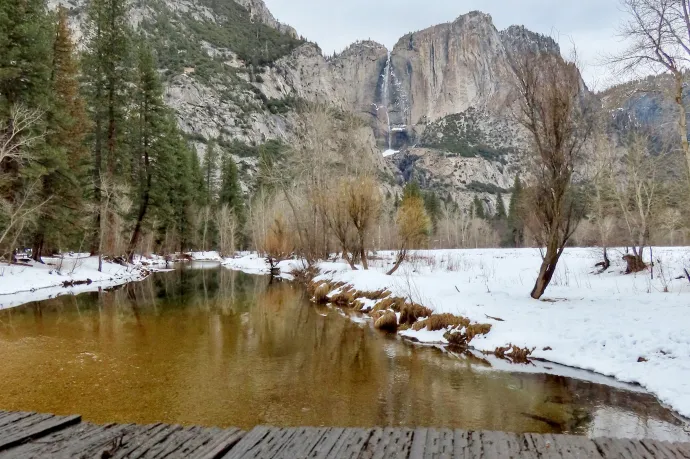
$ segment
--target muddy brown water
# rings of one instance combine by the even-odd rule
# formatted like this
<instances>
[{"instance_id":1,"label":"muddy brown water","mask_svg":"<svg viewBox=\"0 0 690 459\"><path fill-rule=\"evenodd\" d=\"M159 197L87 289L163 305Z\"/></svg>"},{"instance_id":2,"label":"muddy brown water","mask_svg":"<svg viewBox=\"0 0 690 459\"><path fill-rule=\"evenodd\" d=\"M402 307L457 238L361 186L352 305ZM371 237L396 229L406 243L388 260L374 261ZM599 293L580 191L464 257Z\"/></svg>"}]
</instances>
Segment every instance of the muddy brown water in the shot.
<instances>
[{"instance_id":1,"label":"muddy brown water","mask_svg":"<svg viewBox=\"0 0 690 459\"><path fill-rule=\"evenodd\" d=\"M211 265L197 265L208 269L183 269L159 274L114 291L61 297L0 311L0 409L82 414L84 419L95 422L147 423L160 422L248 428L261 424L284 426L425 426L522 432L550 432L689 440L682 421L650 395L628 387L600 384L570 377L493 370L487 361L411 344L372 329L369 324L353 322L337 309L311 306L300 287L286 282L271 283L264 276L252 276Z\"/></svg>"}]
</instances>

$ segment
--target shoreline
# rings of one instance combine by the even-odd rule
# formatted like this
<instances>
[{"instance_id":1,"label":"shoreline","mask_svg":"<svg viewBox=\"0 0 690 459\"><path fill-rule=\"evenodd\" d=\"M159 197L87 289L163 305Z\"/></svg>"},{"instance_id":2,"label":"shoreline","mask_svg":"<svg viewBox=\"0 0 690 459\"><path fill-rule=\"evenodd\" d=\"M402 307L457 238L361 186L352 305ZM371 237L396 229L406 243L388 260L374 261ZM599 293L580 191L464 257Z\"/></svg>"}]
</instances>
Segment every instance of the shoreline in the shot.
<instances>
[{"instance_id":1,"label":"shoreline","mask_svg":"<svg viewBox=\"0 0 690 459\"><path fill-rule=\"evenodd\" d=\"M655 396L660 404L674 411L683 421L690 417L690 319L686 313L690 298L690 285L685 278L676 279L682 268L690 263L690 248L654 248L666 275L665 279L655 274L654 282L646 275L622 275L622 261L616 261L608 272L598 275L593 269L599 253L594 249L571 248L566 250L557 275L542 302L529 298L529 288L541 260L537 249L485 249L418 251L394 277L382 274L393 260L392 252L379 252L369 271L353 271L343 262L322 262L317 265L321 272L313 282L329 285L328 292L317 292L344 309L372 311L382 299L369 299L385 291L391 297L401 297L428 308L435 314L449 314L465 318L472 324L491 324L490 331L470 337L470 346L478 352L492 353L498 348L515 345L517 349L534 349L530 358L592 373L627 384L632 384ZM256 274L268 274L266 263L255 254L224 261L226 267ZM447 345L444 335L454 329L448 327L434 331L403 330L402 334L418 339L421 343ZM291 272L302 267L298 260L288 260L280 263L283 278L292 279ZM384 305L399 321L402 314ZM312 285L310 293L314 295L317 286ZM454 326L456 332L463 331L461 326ZM504 352L509 358L511 349Z\"/></svg>"}]
</instances>

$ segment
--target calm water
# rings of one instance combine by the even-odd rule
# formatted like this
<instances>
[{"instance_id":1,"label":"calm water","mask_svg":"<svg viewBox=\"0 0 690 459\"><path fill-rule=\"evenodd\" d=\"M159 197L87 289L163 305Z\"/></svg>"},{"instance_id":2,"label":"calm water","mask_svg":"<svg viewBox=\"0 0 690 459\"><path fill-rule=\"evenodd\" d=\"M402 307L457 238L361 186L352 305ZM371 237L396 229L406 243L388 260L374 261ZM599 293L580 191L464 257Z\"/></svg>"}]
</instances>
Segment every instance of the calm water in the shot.
<instances>
[{"instance_id":1,"label":"calm water","mask_svg":"<svg viewBox=\"0 0 690 459\"><path fill-rule=\"evenodd\" d=\"M0 311L0 409L82 414L86 420L97 422L162 422L251 428L256 425L427 426L530 432L562 432L601 435L651 436L665 439L688 438L681 421L647 394L564 377L494 371L485 361L467 356L452 356L437 349L414 346L343 317L341 311L309 305L300 287L207 265L202 269L187 269L158 275L115 291L60 298Z\"/></svg>"}]
</instances>

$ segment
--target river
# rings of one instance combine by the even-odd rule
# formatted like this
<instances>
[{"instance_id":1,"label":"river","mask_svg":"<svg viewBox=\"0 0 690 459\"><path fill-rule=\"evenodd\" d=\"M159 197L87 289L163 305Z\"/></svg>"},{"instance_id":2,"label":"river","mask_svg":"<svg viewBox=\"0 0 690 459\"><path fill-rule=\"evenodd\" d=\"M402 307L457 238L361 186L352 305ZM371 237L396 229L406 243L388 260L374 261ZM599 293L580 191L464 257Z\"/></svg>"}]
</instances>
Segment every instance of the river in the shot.
<instances>
[{"instance_id":1,"label":"river","mask_svg":"<svg viewBox=\"0 0 690 459\"><path fill-rule=\"evenodd\" d=\"M425 426L520 432L545 432L637 437L689 441L681 419L638 388L575 371L568 371L569 376L494 370L490 362L476 355L452 353L437 348L418 346L375 330L366 322L351 319L338 309L313 306L298 285L232 271L214 264L196 264L192 267L156 274L141 282L128 284L116 290L61 297L0 311L0 409L82 414L85 420L96 422L146 423L161 422L195 425L250 428L260 424L283 426Z\"/></svg>"}]
</instances>

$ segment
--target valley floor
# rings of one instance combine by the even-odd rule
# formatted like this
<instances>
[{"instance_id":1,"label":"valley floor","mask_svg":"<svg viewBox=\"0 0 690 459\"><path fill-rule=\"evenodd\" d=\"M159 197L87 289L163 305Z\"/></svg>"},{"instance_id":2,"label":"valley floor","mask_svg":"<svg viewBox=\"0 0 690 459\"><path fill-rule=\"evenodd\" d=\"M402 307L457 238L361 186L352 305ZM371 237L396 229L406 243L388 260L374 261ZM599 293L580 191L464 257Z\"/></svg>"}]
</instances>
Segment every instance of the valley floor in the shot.
<instances>
[{"instance_id":1,"label":"valley floor","mask_svg":"<svg viewBox=\"0 0 690 459\"><path fill-rule=\"evenodd\" d=\"M550 286L541 302L529 297L541 260L538 249L494 249L419 251L393 276L383 274L392 265L394 253L380 251L370 271L352 271L345 262L320 263L321 279L349 284L359 291L391 290L392 294L429 307L436 313L450 313L468 318L474 322L492 324L492 329L487 335L476 337L471 344L476 350L489 351L510 344L534 350L534 357L611 376L625 382L639 383L682 415L690 417L690 282L684 277L683 268L690 268L690 248L654 248L654 280L648 272L625 276L621 250L610 251L612 266L606 273L598 274L594 265L602 259L600 249L567 249ZM224 261L231 268L257 273L268 271L264 261L254 254ZM406 330L399 333L423 342L444 343L444 330L435 332ZM299 262L287 261L281 267L285 273Z\"/></svg>"}]
</instances>

